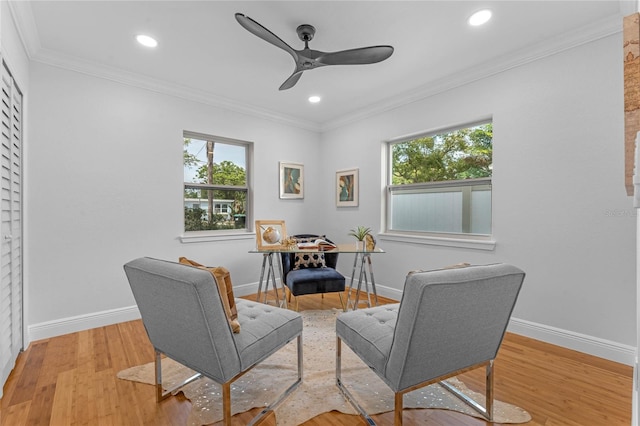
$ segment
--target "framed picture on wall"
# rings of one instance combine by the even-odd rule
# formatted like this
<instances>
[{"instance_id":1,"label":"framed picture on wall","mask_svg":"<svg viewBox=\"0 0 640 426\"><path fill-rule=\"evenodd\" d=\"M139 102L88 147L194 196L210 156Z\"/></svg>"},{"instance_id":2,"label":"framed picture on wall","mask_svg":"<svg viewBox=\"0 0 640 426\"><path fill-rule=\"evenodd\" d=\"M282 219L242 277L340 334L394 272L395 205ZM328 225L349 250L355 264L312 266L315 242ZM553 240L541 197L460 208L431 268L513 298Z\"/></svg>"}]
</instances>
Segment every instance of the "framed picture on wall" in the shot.
<instances>
[{"instance_id":1,"label":"framed picture on wall","mask_svg":"<svg viewBox=\"0 0 640 426\"><path fill-rule=\"evenodd\" d=\"M359 192L358 190L359 184L358 180L359 168L344 170L336 172L336 183L335 187L336 193L336 205L339 207L349 207L358 206Z\"/></svg>"},{"instance_id":2,"label":"framed picture on wall","mask_svg":"<svg viewBox=\"0 0 640 426\"><path fill-rule=\"evenodd\" d=\"M279 165L280 171L279 175L280 183L279 185L280 189L280 199L300 199L304 198L304 165L297 163L280 162Z\"/></svg>"},{"instance_id":3,"label":"framed picture on wall","mask_svg":"<svg viewBox=\"0 0 640 426\"><path fill-rule=\"evenodd\" d=\"M279 249L282 245L282 241L287 238L285 222L282 220L255 220L256 240L258 250Z\"/></svg>"}]
</instances>

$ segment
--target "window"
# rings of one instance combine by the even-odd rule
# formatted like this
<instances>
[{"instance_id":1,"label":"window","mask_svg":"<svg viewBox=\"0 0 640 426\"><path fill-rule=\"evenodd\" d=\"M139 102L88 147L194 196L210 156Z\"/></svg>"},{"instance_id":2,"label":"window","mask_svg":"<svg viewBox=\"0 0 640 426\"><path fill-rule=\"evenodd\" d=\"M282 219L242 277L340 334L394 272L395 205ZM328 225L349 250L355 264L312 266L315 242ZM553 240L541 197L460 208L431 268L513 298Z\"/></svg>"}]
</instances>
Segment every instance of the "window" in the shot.
<instances>
[{"instance_id":1,"label":"window","mask_svg":"<svg viewBox=\"0 0 640 426\"><path fill-rule=\"evenodd\" d=\"M387 215L386 231L390 233L404 233L420 235L482 237L491 235L491 187L492 165L492 123L484 122L427 134L411 139L388 142Z\"/></svg>"},{"instance_id":2,"label":"window","mask_svg":"<svg viewBox=\"0 0 640 426\"><path fill-rule=\"evenodd\" d=\"M247 214L251 203L249 185L249 166L252 149L251 143L189 132L184 132L184 149L183 153L184 167L184 233L198 231L247 230Z\"/></svg>"}]
</instances>

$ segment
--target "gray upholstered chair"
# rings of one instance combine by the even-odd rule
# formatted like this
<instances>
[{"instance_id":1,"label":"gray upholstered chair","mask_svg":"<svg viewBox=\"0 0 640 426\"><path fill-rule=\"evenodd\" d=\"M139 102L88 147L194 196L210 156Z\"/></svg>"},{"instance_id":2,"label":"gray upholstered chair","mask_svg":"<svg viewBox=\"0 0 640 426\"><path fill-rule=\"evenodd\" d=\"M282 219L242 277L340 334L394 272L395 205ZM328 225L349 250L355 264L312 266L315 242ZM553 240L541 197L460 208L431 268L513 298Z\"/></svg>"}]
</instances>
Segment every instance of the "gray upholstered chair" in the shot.
<instances>
[{"instance_id":1,"label":"gray upholstered chair","mask_svg":"<svg viewBox=\"0 0 640 426\"><path fill-rule=\"evenodd\" d=\"M305 267L296 269L296 256L300 256L300 252L292 252L282 253L282 277L286 286L296 299L296 311L298 308L298 296L321 293L338 292L344 310L344 303L342 297L342 293L345 289L345 277L335 269L338 261L338 252L325 251L315 254L324 257L324 267ZM313 234L297 234L292 237L302 241L313 241L319 237L331 243L334 243L324 236ZM307 253L308 256L312 255Z\"/></svg>"},{"instance_id":2,"label":"gray upholstered chair","mask_svg":"<svg viewBox=\"0 0 640 426\"><path fill-rule=\"evenodd\" d=\"M292 340L297 337L298 372L296 381L273 403L261 411L251 423L252 424L282 401L302 380L302 319L298 313L241 299L235 299L241 329L239 333L233 333L225 312L218 287L209 271L177 263L149 258L140 258L123 265L149 337L155 349L156 377L156 392L158 402L171 394L172 390L163 392L161 370L161 354L165 355L199 373L177 387L181 386L201 375L207 377L222 385L224 425L231 425L231 412L230 389L231 383Z\"/></svg>"},{"instance_id":3,"label":"gray upholstered chair","mask_svg":"<svg viewBox=\"0 0 640 426\"><path fill-rule=\"evenodd\" d=\"M519 268L505 264L489 265L411 273L406 278L402 299L399 304L386 305L344 313L337 318L336 383L344 395L369 424L375 424L346 388L341 380L341 341L351 348L395 393L395 425L402 425L403 394L437 382L455 394L490 421L493 415L493 363L502 341L525 275ZM448 384L445 379L482 366L486 367L486 403L484 407Z\"/></svg>"}]
</instances>

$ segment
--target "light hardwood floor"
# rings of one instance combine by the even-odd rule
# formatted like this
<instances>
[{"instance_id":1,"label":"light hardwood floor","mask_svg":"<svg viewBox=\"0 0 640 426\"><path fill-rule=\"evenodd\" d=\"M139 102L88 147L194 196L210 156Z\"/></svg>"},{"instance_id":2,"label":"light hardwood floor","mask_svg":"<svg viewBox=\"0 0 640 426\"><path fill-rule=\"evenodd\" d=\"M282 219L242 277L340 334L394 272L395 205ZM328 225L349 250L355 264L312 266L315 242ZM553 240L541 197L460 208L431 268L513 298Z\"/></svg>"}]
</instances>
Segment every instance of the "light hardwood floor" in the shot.
<instances>
[{"instance_id":1,"label":"light hardwood floor","mask_svg":"<svg viewBox=\"0 0 640 426\"><path fill-rule=\"evenodd\" d=\"M119 370L153 361L153 351L140 321L132 321L33 342L21 356L4 389L4 396L0 402L0 426L41 425L186 425L191 403L180 395L156 404L153 386L116 379ZM513 334L508 334L495 363L496 375L495 392L496 398L519 406L527 410L534 418L526 425L610 426L631 424L632 367L630 367ZM405 425L483 425L487 422L456 413L439 410L404 410ZM318 416L304 424L310 426L366 424L359 417L332 412ZM340 308L339 299L334 293L322 298L318 295L300 297L300 310ZM461 379L472 388L482 389L482 371L465 374ZM393 425L392 412L372 417L381 425ZM255 411L234 416L234 424L246 424ZM271 425L275 423L271 415L261 425ZM381 303L392 303L389 299L380 298Z\"/></svg>"}]
</instances>

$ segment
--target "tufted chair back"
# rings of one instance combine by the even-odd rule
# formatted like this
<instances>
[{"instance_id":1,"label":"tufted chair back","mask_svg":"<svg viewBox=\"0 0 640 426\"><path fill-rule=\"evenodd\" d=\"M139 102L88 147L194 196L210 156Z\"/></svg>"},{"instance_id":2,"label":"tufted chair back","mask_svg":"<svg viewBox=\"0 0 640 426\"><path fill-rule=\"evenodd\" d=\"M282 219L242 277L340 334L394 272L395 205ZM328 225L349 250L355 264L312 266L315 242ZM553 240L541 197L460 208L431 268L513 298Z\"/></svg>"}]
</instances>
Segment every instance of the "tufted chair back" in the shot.
<instances>
[{"instance_id":1,"label":"tufted chair back","mask_svg":"<svg viewBox=\"0 0 640 426\"><path fill-rule=\"evenodd\" d=\"M336 381L340 389L369 424L374 424L342 384L340 358L342 342L346 343L395 393L395 425L402 425L402 397L404 393L437 382L461 398L488 420L493 418L493 364L505 333L525 276L523 271L507 263L409 273L406 279L401 303L347 312L337 317ZM447 383L445 379L481 366L486 367L485 408Z\"/></svg>"},{"instance_id":2,"label":"tufted chair back","mask_svg":"<svg viewBox=\"0 0 640 426\"><path fill-rule=\"evenodd\" d=\"M295 312L242 299L235 299L241 331L234 334L224 308L221 294L210 271L187 265L147 257L132 260L123 266L149 338L155 350L156 394L158 401L171 396L173 391L200 376L209 377L221 385L224 424L231 426L231 383L292 340L297 339L298 376L296 380L269 406L262 410L250 424L255 423L295 389L302 382L302 317ZM162 381L162 353L195 371L196 375L179 384L176 388L165 391Z\"/></svg>"}]
</instances>

